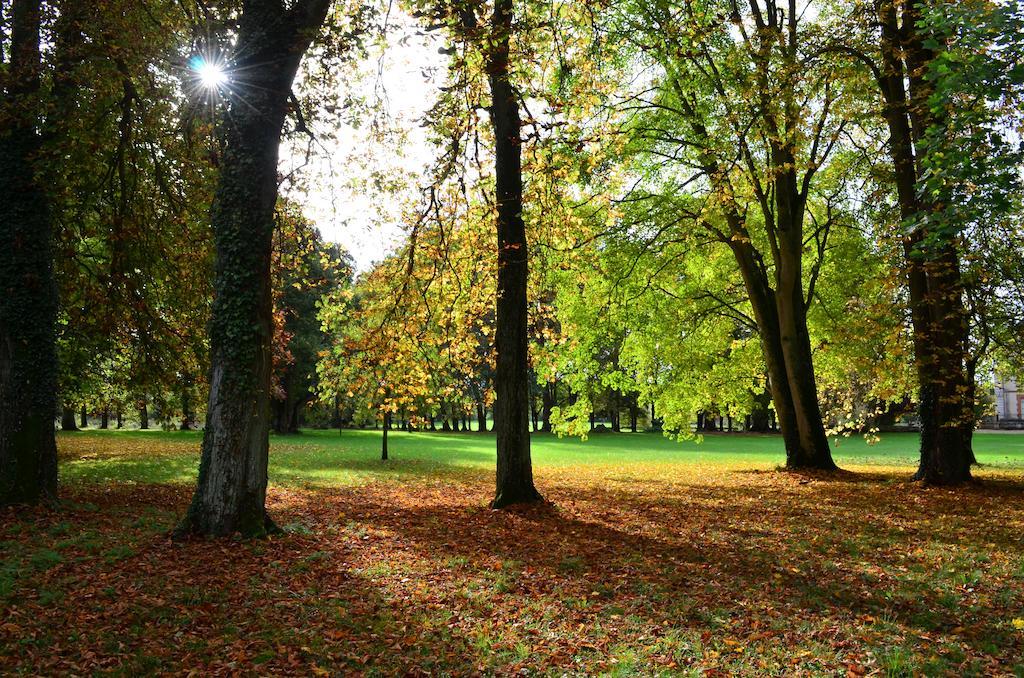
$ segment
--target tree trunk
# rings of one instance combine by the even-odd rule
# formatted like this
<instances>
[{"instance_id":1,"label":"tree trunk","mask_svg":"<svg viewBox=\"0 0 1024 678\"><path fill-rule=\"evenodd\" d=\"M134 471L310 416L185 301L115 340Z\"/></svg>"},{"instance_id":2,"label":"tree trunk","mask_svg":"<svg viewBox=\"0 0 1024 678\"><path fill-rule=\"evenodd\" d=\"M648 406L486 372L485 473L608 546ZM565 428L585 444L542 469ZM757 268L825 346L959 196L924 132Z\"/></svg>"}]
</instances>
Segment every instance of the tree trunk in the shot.
<instances>
[{"instance_id":1,"label":"tree trunk","mask_svg":"<svg viewBox=\"0 0 1024 678\"><path fill-rule=\"evenodd\" d=\"M78 431L79 429L76 424L76 420L74 408L65 404L62 408L61 425L61 431Z\"/></svg>"},{"instance_id":2,"label":"tree trunk","mask_svg":"<svg viewBox=\"0 0 1024 678\"><path fill-rule=\"evenodd\" d=\"M557 385L553 382L549 382L544 384L542 391L542 403L541 418L542 422L541 431L548 433L552 432L552 424L551 419L552 411L556 403L556 391Z\"/></svg>"},{"instance_id":3,"label":"tree trunk","mask_svg":"<svg viewBox=\"0 0 1024 678\"><path fill-rule=\"evenodd\" d=\"M650 422L651 430L655 432L661 432L663 427L663 422L658 420L656 416L656 408L653 399L650 405Z\"/></svg>"},{"instance_id":4,"label":"tree trunk","mask_svg":"<svg viewBox=\"0 0 1024 678\"><path fill-rule=\"evenodd\" d=\"M109 405L105 404L101 411L101 417L100 430L107 430L109 426Z\"/></svg>"},{"instance_id":5,"label":"tree trunk","mask_svg":"<svg viewBox=\"0 0 1024 678\"><path fill-rule=\"evenodd\" d=\"M476 406L477 412L478 432L487 432L486 413L486 408L483 402L478 402Z\"/></svg>"},{"instance_id":6,"label":"tree trunk","mask_svg":"<svg viewBox=\"0 0 1024 678\"><path fill-rule=\"evenodd\" d=\"M342 420L340 408L340 395L336 394L333 401L333 407L331 423L331 428L339 429L340 430L342 426Z\"/></svg>"},{"instance_id":7,"label":"tree trunk","mask_svg":"<svg viewBox=\"0 0 1024 678\"><path fill-rule=\"evenodd\" d=\"M191 408L190 396L187 390L181 392L182 415L179 428L183 431L189 431L193 429L193 423L194 415Z\"/></svg>"},{"instance_id":8,"label":"tree trunk","mask_svg":"<svg viewBox=\"0 0 1024 678\"><path fill-rule=\"evenodd\" d=\"M199 477L193 500L179 534L260 536L276 528L264 508L267 483L272 352L271 248L277 192L278 146L288 107L290 87L304 52L324 21L331 0L298 0L287 9L279 0L248 0L243 2L237 30L238 44L244 47L230 67L239 76L233 81L221 124L223 138L219 180L211 212L216 249L215 296L210 322L210 390Z\"/></svg>"},{"instance_id":9,"label":"tree trunk","mask_svg":"<svg viewBox=\"0 0 1024 678\"><path fill-rule=\"evenodd\" d=\"M383 417L382 434L381 458L384 462L388 460L388 433L391 427L391 414L389 411L384 413Z\"/></svg>"},{"instance_id":10,"label":"tree trunk","mask_svg":"<svg viewBox=\"0 0 1024 678\"><path fill-rule=\"evenodd\" d=\"M498 270L495 335L496 361L495 381L496 399L494 409L497 447L496 491L491 507L499 508L518 503L540 501L541 496L534 486L530 448L529 418L528 317L527 305L528 255L523 210L523 188L521 170L521 125L517 98L510 81L509 47L513 24L513 0L496 0L494 4L491 39L486 60L492 101L490 115L494 130L497 219Z\"/></svg>"},{"instance_id":11,"label":"tree trunk","mask_svg":"<svg viewBox=\"0 0 1024 678\"><path fill-rule=\"evenodd\" d=\"M123 429L123 414L122 410L119 405L116 410L116 429Z\"/></svg>"},{"instance_id":12,"label":"tree trunk","mask_svg":"<svg viewBox=\"0 0 1024 678\"><path fill-rule=\"evenodd\" d=\"M140 430L149 430L149 423L148 404L144 400L139 410L140 426ZM84 408L83 410L83 421L84 419Z\"/></svg>"},{"instance_id":13,"label":"tree trunk","mask_svg":"<svg viewBox=\"0 0 1024 678\"><path fill-rule=\"evenodd\" d=\"M780 337L785 364L786 377L790 392L799 448L793 453L787 453L787 468L810 468L831 470L837 468L832 458L819 406L799 265L794 260L791 264L794 271L783 272L779 292L776 297L781 333ZM794 259L802 257L802 244L794 244L791 252Z\"/></svg>"},{"instance_id":14,"label":"tree trunk","mask_svg":"<svg viewBox=\"0 0 1024 678\"><path fill-rule=\"evenodd\" d=\"M84 429L88 427L88 422L87 409L85 405L82 405L80 411L80 427Z\"/></svg>"},{"instance_id":15,"label":"tree trunk","mask_svg":"<svg viewBox=\"0 0 1024 678\"><path fill-rule=\"evenodd\" d=\"M928 101L932 88L925 75L929 63L936 57L933 51L925 47L916 27L921 15L918 3L912 1L898 7L892 0L879 0L881 71L877 80L885 103L883 112L890 134L888 148L893 165L902 221L913 228L903 242L911 318L914 331L915 365L919 382L920 462L915 478L931 484L947 485L965 482L971 478L973 419L973 402L966 402L965 394L971 391L965 373L967 326L962 296L958 256L955 242L945 241L924 246L930 235L925 226L931 206L922 200L919 186L922 158L915 156L915 142L922 141L932 120Z\"/></svg>"},{"instance_id":16,"label":"tree trunk","mask_svg":"<svg viewBox=\"0 0 1024 678\"><path fill-rule=\"evenodd\" d=\"M273 430L277 435L288 435L298 433L298 409L302 404L296 394L295 374L294 366L289 366L280 377L280 387L284 395L283 399L273 398L271 405Z\"/></svg>"},{"instance_id":17,"label":"tree trunk","mask_svg":"<svg viewBox=\"0 0 1024 678\"><path fill-rule=\"evenodd\" d=\"M817 399L800 277L791 258L785 260L785 271L778 271L781 292L772 289L750 243L741 238L729 242L742 274L757 326L763 355L767 369L769 390L783 436L788 468L804 468L835 469L822 423ZM790 249L801 236L798 232L788 243ZM740 231L740 226L734 223L733 228ZM790 250L787 257L795 256Z\"/></svg>"},{"instance_id":18,"label":"tree trunk","mask_svg":"<svg viewBox=\"0 0 1024 678\"><path fill-rule=\"evenodd\" d=\"M10 46L0 108L0 212L0 505L54 501L57 491L57 458L53 419L57 408L57 373L55 335L57 300L52 251L53 221L48 197L34 164L42 142L36 122L42 113L39 97L41 64L40 45L40 0L14 0L9 6Z\"/></svg>"}]
</instances>

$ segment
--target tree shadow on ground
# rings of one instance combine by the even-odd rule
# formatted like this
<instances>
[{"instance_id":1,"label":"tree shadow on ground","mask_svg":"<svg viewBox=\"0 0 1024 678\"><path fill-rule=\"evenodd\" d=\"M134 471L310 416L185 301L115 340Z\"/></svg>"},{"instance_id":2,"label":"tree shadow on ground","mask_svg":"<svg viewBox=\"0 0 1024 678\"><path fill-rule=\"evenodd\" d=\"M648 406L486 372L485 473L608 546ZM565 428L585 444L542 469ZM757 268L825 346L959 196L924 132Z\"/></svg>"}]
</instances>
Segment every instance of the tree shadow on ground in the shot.
<instances>
[{"instance_id":1,"label":"tree shadow on ground","mask_svg":"<svg viewBox=\"0 0 1024 678\"><path fill-rule=\"evenodd\" d=\"M970 662L1006 672L1024 648L1020 634L1008 629L1005 614L1024 605L1020 554L1021 486L1007 481L961 490L925 490L873 472L856 481L802 480L786 473L721 473L704 483L630 477L625 480L569 469L541 473L538 481L552 504L497 512L484 508L491 491L489 474L408 476L349 488L272 487L269 509L288 534L263 541L170 541L166 535L189 501L190 487L171 485L110 486L85 484L69 489L69 504L60 512L0 521L4 572L18 570L4 597L1 661L36 673L169 672L296 674L324 668L339 674L606 672L633 658L640 674L686 665L731 673L790 672L797 657L806 671L835 672L892 646L948 648L950 672L968 670Z\"/></svg>"},{"instance_id":2,"label":"tree shadow on ground","mask_svg":"<svg viewBox=\"0 0 1024 678\"><path fill-rule=\"evenodd\" d=\"M625 586L630 615L662 608L665 612L647 615L646 623L657 626L667 623L701 629L716 611L733 617L768 601L778 614L768 616L767 624L827 616L848 622L862 617L880 618L910 634L951 633L978 652L990 651L994 642L1020 649L1020 637L1009 634L996 599L1022 601L1020 580L986 580L987 553L995 549L1014 554L1022 539L1010 524L971 525L970 516L952 510L964 501L947 492L903 502L907 495L893 497L887 483L877 481L859 502L833 495L836 488L773 487L773 501L766 507L763 487L688 487L685 500L590 489L584 499L561 488L548 492L560 508L529 509L511 514L487 511L456 499L432 505L405 506L378 488L355 490L352 497L324 496L323 501L344 503L346 517L396 537L426 558L441 553L463 558L486 571L496 559L522 563L538 574L531 575L530 595L584 597L599 582L614 582L608 603L579 618L579 623L593 622ZM978 511L991 510L1021 493L1020 485L1011 484L974 497ZM937 572L932 561L913 555L925 548L948 554L949 572ZM680 617L670 602L679 598L701 601ZM956 576L962 567L981 568L978 582Z\"/></svg>"}]
</instances>

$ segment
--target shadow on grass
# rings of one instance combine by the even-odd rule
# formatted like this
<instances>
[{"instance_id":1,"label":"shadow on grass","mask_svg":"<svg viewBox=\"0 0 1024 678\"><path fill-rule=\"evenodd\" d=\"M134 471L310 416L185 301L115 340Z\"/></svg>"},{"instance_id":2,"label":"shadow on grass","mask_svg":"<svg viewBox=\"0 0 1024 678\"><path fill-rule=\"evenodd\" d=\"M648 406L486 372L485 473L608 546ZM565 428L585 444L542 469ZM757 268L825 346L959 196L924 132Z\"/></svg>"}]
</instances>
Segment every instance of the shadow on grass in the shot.
<instances>
[{"instance_id":1,"label":"shadow on grass","mask_svg":"<svg viewBox=\"0 0 1024 678\"><path fill-rule=\"evenodd\" d=\"M453 503L440 506L400 507L370 489L356 491L344 500L347 518L400 537L420 550L421 560L444 554L467 561L486 574L496 559L521 563L538 572L527 589L531 596L587 598L595 587L601 590L593 614L576 615L576 622L590 623L602 617L602 610L619 607L655 627L667 623L696 630L706 629L714 617L736 618L766 605L777 612L764 621L781 632L812 619L832 618L833 623L848 624L858 619L881 620L881 632L906 634L951 633L981 654L1000 653L1007 659L1024 646L1019 635L1009 631L1002 606L1008 601L1024 602L1019 574L998 573L988 565L990 552L1016 553L1022 539L1011 524L976 524L962 512L964 498L948 494L901 506L876 479L874 489L856 503L847 497L821 497L835 488L819 488L818 492L782 491L765 507L762 488L688 488L686 499L645 500L624 492L590 491L584 500L558 489L548 495L573 509L530 508L511 515ZM1020 485L1008 484L974 495L979 513L1021 496ZM932 550L928 557L914 556L924 548Z\"/></svg>"},{"instance_id":2,"label":"shadow on grass","mask_svg":"<svg viewBox=\"0 0 1024 678\"><path fill-rule=\"evenodd\" d=\"M728 473L711 485L631 478L618 487L601 487L602 477L552 475L542 489L555 505L495 512L483 508L490 493L489 476L441 465L420 482L306 489L278 485L270 492L270 511L289 534L262 542L170 542L165 535L188 501L189 487L170 485L117 486L84 484L70 491L73 509L0 522L4 562L29 571L10 588L5 617L24 641L0 643L6 666L50 673L119 669L135 674L154 662L167 671L298 673L326 666L342 672L513 673L517 670L600 673L633 655L639 669L687 661L733 673L793 671L792 659L808 655L812 672L841 672L845 658L896 646L950 648L949 671L975 660L989 667L1008 667L1024 650L1021 637L1008 629L1005 616L1024 604L1019 558L1022 487L1009 482L956 492L893 484L885 474L860 475L859 482L818 480L806 484L785 473ZM746 664L729 641L753 648ZM351 459L355 473L381 462Z\"/></svg>"}]
</instances>

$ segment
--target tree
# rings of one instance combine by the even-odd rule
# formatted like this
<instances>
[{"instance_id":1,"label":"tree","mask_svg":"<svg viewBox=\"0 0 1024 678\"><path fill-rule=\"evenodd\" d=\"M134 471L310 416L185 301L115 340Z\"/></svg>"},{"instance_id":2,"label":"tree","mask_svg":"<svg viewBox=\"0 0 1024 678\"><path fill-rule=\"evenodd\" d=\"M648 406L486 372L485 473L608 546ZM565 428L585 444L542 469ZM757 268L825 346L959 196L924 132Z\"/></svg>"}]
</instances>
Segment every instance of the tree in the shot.
<instances>
[{"instance_id":1,"label":"tree","mask_svg":"<svg viewBox=\"0 0 1024 678\"><path fill-rule=\"evenodd\" d=\"M40 0L13 0L10 5L10 63L1 65L0 134L0 224L0 505L55 500L57 489L57 457L53 423L57 405L56 394L57 371L55 337L57 298L53 270L53 214L36 162L42 143L40 128L44 107L41 79L42 60L40 51L41 9Z\"/></svg>"},{"instance_id":2,"label":"tree","mask_svg":"<svg viewBox=\"0 0 1024 678\"><path fill-rule=\"evenodd\" d=\"M921 421L921 460L918 476L930 483L953 484L970 478L969 438L964 437L963 424L969 410L964 396L968 384L964 367L967 334L966 317L961 295L959 255L953 242L946 238L929 243L929 254L922 247L929 235L919 222L929 207L921 201L918 173L923 169L915 155L914 142L920 144L931 122L927 99L932 88L926 77L927 63L934 58L934 50L925 47L920 30L920 2L899 4L884 0L877 5L881 27L880 36L881 71L879 83L885 102L884 114L891 134L888 147L893 163L901 215L907 223L918 223L904 240L910 307L914 330L915 354L919 384L919 414Z\"/></svg>"},{"instance_id":3,"label":"tree","mask_svg":"<svg viewBox=\"0 0 1024 678\"><path fill-rule=\"evenodd\" d=\"M273 256L275 322L273 392L273 428L277 434L298 433L301 410L314 395L316 359L326 342L317 314L318 308L335 289L349 287L352 269L351 258L339 245L325 245L316 227L303 217L297 206L282 200L277 212L277 227Z\"/></svg>"},{"instance_id":4,"label":"tree","mask_svg":"<svg viewBox=\"0 0 1024 678\"><path fill-rule=\"evenodd\" d=\"M211 212L216 249L215 296L210 325L210 391L198 481L193 499L179 533L218 536L239 532L246 537L263 535L276 528L265 509L269 439L273 325L271 255L277 188L278 147L289 107L291 86L303 56L325 20L331 0L298 0L287 7L279 0L243 0L237 23L237 49L229 63L232 80L221 123L222 153L218 183Z\"/></svg>"},{"instance_id":5,"label":"tree","mask_svg":"<svg viewBox=\"0 0 1024 678\"><path fill-rule=\"evenodd\" d=\"M832 47L868 67L881 98L879 109L890 134L886 144L902 229L901 235L918 385L918 410L921 424L920 463L916 478L931 484L958 484L971 479L977 363L992 338L987 320L971 321L972 310L979 310L982 296L970 290L971 280L985 280L986 275L969 274L970 261L989 258L982 254L1012 207L1011 197L1019 187L1020 152L1006 137L1019 121L1020 86L1024 78L1019 65L1024 49L1024 41L1019 36L1024 17L1018 7L983 1L962 3L877 0L860 7L861 26L868 27L868 45L849 38Z\"/></svg>"},{"instance_id":6,"label":"tree","mask_svg":"<svg viewBox=\"0 0 1024 678\"><path fill-rule=\"evenodd\" d=\"M205 331L212 273L212 241L206 219L212 170L204 161L208 148L197 141L207 125L190 116L182 74L174 58L185 49L189 2L146 6L127 0L105 3L51 3L55 17L48 27L46 98L47 114L37 163L54 218L55 273L58 290L57 346L60 402L66 408L80 402L101 411L108 402L124 407L126 398L180 391L178 374L205 372ZM205 387L204 379L195 379L197 392Z\"/></svg>"},{"instance_id":7,"label":"tree","mask_svg":"<svg viewBox=\"0 0 1024 678\"><path fill-rule=\"evenodd\" d=\"M519 104L510 79L509 54L513 28L513 0L495 0L486 61L491 93L490 115L494 131L495 147L495 188L498 261L496 303L495 342L496 352L494 422L497 440L496 494L490 506L499 508L518 503L538 501L542 498L533 483L529 428L530 406L528 339L528 250L523 212L523 190Z\"/></svg>"},{"instance_id":8,"label":"tree","mask_svg":"<svg viewBox=\"0 0 1024 678\"><path fill-rule=\"evenodd\" d=\"M436 20L432 27L446 27L450 38L462 48L459 57L452 61L452 89L465 93L470 101L484 96L479 80L485 80L491 104L486 107L493 131L494 187L493 203L497 256L495 315L494 427L497 443L496 493L491 505L496 508L542 499L533 482L529 430L531 408L528 327L529 256L523 197L521 93L513 83L515 65L511 60L511 47L518 30L513 0L495 0L488 21L479 16L488 4L477 0L458 0L451 2L412 2L419 13ZM435 127L450 141L439 177L447 180L456 170L454 166L465 148L462 143L475 122L475 104L467 111L464 100L444 95L433 112ZM474 170L484 169L478 161ZM461 50L453 46L452 54Z\"/></svg>"},{"instance_id":9,"label":"tree","mask_svg":"<svg viewBox=\"0 0 1024 678\"><path fill-rule=\"evenodd\" d=\"M768 374L767 382L783 435L789 468L835 469L819 404L807 316L834 224L830 219L808 224L819 171L828 164L846 125L835 112L845 103L834 64L814 57L818 44L818 28L801 16L795 3L730 2L685 3L665 2L614 5L608 25L623 49L659 74L652 88L622 95L620 106L631 115L626 123L632 134L632 153L657 159L664 167L637 167L639 188L626 196L626 200L664 199L677 219L695 232L690 238L726 244L740 272ZM818 256L805 262L807 249Z\"/></svg>"}]
</instances>

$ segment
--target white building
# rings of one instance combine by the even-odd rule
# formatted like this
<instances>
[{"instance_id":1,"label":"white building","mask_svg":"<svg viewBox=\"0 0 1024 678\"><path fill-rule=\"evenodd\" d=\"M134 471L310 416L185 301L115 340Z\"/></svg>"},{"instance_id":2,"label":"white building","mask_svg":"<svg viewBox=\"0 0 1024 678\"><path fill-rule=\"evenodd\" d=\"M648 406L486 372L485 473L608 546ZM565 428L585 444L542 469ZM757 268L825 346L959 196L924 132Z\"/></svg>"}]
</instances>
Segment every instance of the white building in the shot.
<instances>
[{"instance_id":1,"label":"white building","mask_svg":"<svg viewBox=\"0 0 1024 678\"><path fill-rule=\"evenodd\" d=\"M1017 380L1013 378L1006 378L996 377L994 384L995 412L997 421L1010 420L1019 420L1024 419L1024 394L1018 390Z\"/></svg>"}]
</instances>

